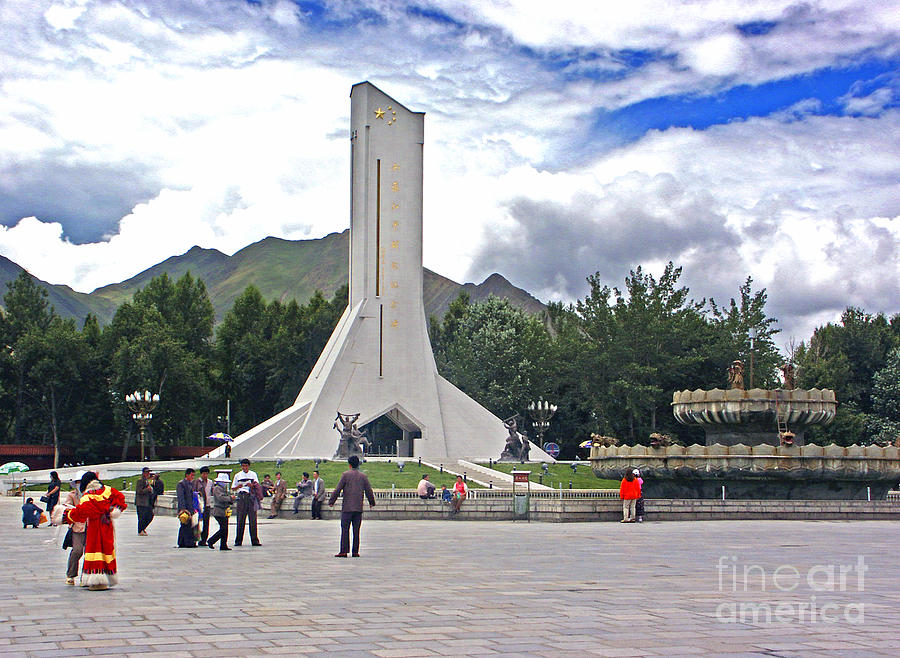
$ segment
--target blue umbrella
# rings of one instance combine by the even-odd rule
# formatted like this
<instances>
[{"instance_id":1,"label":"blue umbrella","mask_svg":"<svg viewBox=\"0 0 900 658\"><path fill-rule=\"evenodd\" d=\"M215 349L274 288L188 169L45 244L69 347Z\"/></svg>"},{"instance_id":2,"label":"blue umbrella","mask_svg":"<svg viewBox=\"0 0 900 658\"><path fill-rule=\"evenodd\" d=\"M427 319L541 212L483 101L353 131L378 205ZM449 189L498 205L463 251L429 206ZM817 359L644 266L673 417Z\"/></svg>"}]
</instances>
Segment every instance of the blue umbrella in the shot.
<instances>
[{"instance_id":1,"label":"blue umbrella","mask_svg":"<svg viewBox=\"0 0 900 658\"><path fill-rule=\"evenodd\" d=\"M217 432L207 437L208 439L223 442L232 442L233 438L229 435L225 433L221 432Z\"/></svg>"}]
</instances>

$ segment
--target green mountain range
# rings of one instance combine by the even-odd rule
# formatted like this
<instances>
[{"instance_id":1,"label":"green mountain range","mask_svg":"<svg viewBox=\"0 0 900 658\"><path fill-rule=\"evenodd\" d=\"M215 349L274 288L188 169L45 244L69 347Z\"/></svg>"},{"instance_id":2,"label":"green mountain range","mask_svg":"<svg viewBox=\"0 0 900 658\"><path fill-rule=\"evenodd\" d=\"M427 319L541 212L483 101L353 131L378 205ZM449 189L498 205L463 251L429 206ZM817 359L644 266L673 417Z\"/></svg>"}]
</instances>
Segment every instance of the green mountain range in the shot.
<instances>
[{"instance_id":1,"label":"green mountain range","mask_svg":"<svg viewBox=\"0 0 900 658\"><path fill-rule=\"evenodd\" d=\"M49 284L36 278L36 282L47 289L49 302L59 315L81 321L90 313L97 316L101 324L109 322L120 304L131 299L134 292L144 287L151 279L164 273L176 279L188 271L206 284L218 321L230 309L235 299L250 285L257 287L265 299L305 303L318 289L329 299L348 279L349 229L317 239L293 241L270 237L248 246L230 256L216 250L194 247L182 255L171 257L124 281L99 288L90 293L79 293L64 285ZM464 290L473 301L482 301L490 295L508 299L513 305L530 313L542 312L545 307L541 302L522 289L515 287L499 274L492 274L480 284L459 284L425 268L423 291L426 314L441 317L451 302ZM0 297L6 290L6 284L18 277L23 268L7 258L0 256Z\"/></svg>"}]
</instances>

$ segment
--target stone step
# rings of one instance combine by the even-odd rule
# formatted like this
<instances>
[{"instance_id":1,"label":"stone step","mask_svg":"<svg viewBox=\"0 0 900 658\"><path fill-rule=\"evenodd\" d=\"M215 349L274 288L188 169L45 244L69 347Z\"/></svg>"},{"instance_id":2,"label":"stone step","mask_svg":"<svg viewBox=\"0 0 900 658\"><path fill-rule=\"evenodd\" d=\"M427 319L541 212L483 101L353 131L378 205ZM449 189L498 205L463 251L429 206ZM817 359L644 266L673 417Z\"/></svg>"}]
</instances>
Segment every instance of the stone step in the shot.
<instances>
[{"instance_id":1,"label":"stone step","mask_svg":"<svg viewBox=\"0 0 900 658\"><path fill-rule=\"evenodd\" d=\"M460 459L458 463L461 469L468 474L474 472L480 480L492 483L494 489L512 490L513 480L512 475L472 462ZM530 487L533 491L550 491L552 487L531 482ZM521 470L529 470L529 464L521 464Z\"/></svg>"}]
</instances>

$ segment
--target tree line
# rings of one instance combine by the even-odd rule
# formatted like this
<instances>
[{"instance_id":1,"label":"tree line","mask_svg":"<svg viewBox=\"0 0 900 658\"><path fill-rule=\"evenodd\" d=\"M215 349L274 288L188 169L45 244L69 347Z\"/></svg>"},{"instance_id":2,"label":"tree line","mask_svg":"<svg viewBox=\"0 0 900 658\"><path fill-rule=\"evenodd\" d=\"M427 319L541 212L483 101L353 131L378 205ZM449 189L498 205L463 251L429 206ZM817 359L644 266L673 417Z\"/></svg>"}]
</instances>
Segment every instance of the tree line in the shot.
<instances>
[{"instance_id":1,"label":"tree line","mask_svg":"<svg viewBox=\"0 0 900 658\"><path fill-rule=\"evenodd\" d=\"M175 281L163 273L118 308L111 322L102 328L92 315L79 326L73 319L61 318L47 302L47 292L25 272L7 286L0 323L5 348L0 353L0 442L68 446L75 462L122 460L137 431L124 398L132 391L147 389L162 396L150 427L149 453L152 459L156 446L202 444L205 436L223 428L217 423L230 399L232 435L241 433L292 404L347 304L346 286L328 300L319 291L305 303L268 301L251 285L237 299L218 325L204 282L188 273ZM542 397L559 407L544 438L562 446L562 457L575 457L578 444L594 433L614 436L624 443L647 443L650 433L665 433L685 443L703 442L702 431L676 424L670 406L674 390L727 387L727 368L735 358L753 364L753 385L768 388L779 386L779 366L786 360L774 343L776 319L766 313L767 294L748 278L729 302L691 298L688 288L679 284L681 269L670 263L658 279L638 267L625 278L623 289L604 284L598 273L588 278L589 293L572 304L551 303L544 315L530 315L497 298L474 304L463 293L441 318L429 318L429 332L440 373L502 419L519 414L528 423L527 404ZM810 441L844 444L892 441L900 434L900 313L891 318L848 307L839 322L818 327L809 339L791 348L800 388L834 388L840 404L833 425L806 433ZM749 330L757 331L751 355Z\"/></svg>"}]
</instances>

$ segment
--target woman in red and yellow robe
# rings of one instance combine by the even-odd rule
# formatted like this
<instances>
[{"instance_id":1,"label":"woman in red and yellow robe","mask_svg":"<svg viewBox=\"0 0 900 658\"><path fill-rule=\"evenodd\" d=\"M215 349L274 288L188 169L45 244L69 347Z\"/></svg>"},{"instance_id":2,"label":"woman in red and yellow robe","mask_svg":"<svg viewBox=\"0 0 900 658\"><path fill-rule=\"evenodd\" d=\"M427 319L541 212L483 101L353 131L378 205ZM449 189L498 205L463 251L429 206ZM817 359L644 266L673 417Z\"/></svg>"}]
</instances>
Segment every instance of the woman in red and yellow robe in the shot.
<instances>
[{"instance_id":1,"label":"woman in red and yellow robe","mask_svg":"<svg viewBox=\"0 0 900 658\"><path fill-rule=\"evenodd\" d=\"M103 590L117 584L117 568L115 550L115 535L113 522L127 506L123 494L114 488L102 484L95 475L91 478L88 474L82 481L82 496L77 506L65 512L64 519L65 523L86 522L85 549L81 580L81 585L92 590Z\"/></svg>"}]
</instances>

